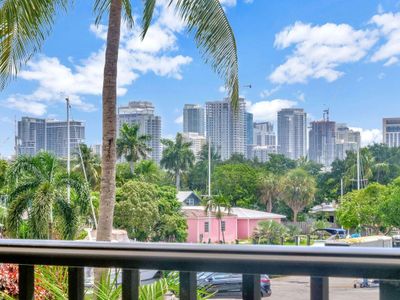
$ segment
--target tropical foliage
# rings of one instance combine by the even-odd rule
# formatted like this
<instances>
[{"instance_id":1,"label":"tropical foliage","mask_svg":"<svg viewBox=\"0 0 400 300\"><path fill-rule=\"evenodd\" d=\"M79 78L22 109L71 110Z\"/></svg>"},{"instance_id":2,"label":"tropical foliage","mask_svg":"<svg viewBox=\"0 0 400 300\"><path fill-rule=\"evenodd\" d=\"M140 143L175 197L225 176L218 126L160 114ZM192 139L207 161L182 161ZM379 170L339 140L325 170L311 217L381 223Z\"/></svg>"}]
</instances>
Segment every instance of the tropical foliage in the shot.
<instances>
[{"instance_id":1,"label":"tropical foliage","mask_svg":"<svg viewBox=\"0 0 400 300\"><path fill-rule=\"evenodd\" d=\"M7 219L7 225L8 233L12 236L18 237L20 228L23 223L29 223L27 237L40 239L47 238L52 238L53 228L55 234L65 239L73 239L78 229L79 222L79 216L86 214L89 201L89 190L88 186L78 174L72 173L69 175L61 168L56 158L50 154L43 152L34 157L20 156L10 168L10 175L12 184L9 199ZM71 197L68 203L67 190L67 186L70 186Z\"/></svg>"},{"instance_id":2,"label":"tropical foliage","mask_svg":"<svg viewBox=\"0 0 400 300\"><path fill-rule=\"evenodd\" d=\"M195 158L193 153L190 147L191 143L185 141L181 133L178 133L174 141L167 139L163 139L162 143L165 147L162 154L161 165L172 173L175 179L175 184L178 191L181 186L181 175L189 170L193 165Z\"/></svg>"},{"instance_id":3,"label":"tropical foliage","mask_svg":"<svg viewBox=\"0 0 400 300\"><path fill-rule=\"evenodd\" d=\"M206 199L206 204L205 209L206 213L212 214L214 213L216 217L219 221L219 231L218 229L219 237L219 241L222 234L222 242L225 243L225 230L222 226L222 222L224 215L228 215L230 214L231 206L229 199L228 199L224 196L221 194L217 194L219 195L212 196Z\"/></svg>"},{"instance_id":4,"label":"tropical foliage","mask_svg":"<svg viewBox=\"0 0 400 300\"><path fill-rule=\"evenodd\" d=\"M253 242L257 244L279 244L280 242L281 237L285 237L287 233L287 228L283 225L274 221L264 221L259 223L257 227L252 236Z\"/></svg>"}]
</instances>

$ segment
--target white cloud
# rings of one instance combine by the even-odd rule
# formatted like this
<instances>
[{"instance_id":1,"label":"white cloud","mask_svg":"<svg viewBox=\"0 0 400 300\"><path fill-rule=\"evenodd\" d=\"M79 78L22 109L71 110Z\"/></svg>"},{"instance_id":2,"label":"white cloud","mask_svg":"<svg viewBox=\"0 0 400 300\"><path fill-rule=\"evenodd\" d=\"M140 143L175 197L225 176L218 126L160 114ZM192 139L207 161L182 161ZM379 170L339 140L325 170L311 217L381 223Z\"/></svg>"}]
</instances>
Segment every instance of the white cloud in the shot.
<instances>
[{"instance_id":1,"label":"white cloud","mask_svg":"<svg viewBox=\"0 0 400 300\"><path fill-rule=\"evenodd\" d=\"M260 93L260 97L264 99L265 98L269 97L273 94L280 90L281 86L279 85L273 88L264 90Z\"/></svg>"},{"instance_id":2,"label":"white cloud","mask_svg":"<svg viewBox=\"0 0 400 300\"><path fill-rule=\"evenodd\" d=\"M251 102L247 102L246 105L247 110L253 114L255 121L269 121L274 122L277 117L277 112L284 108L290 108L296 106L297 103L294 101L283 99L275 99L270 101L262 101L253 103Z\"/></svg>"},{"instance_id":3,"label":"white cloud","mask_svg":"<svg viewBox=\"0 0 400 300\"><path fill-rule=\"evenodd\" d=\"M20 73L19 77L24 80L37 82L39 87L30 94L24 94L12 95L4 101L3 105L26 113L30 113L38 116L46 113L48 105L64 101L63 95L69 95L73 106L84 111L92 111L97 108L92 104L85 102L83 96L89 95L100 96L102 91L102 85L105 51L105 42L101 49L90 54L88 58L75 63L73 59L68 59L72 66L68 66L62 63L58 58L42 56L28 63L27 67ZM140 76L150 72L159 76L182 79L182 67L191 63L193 58L172 53L178 49L177 40L177 34L183 29L180 19L175 15L174 10L161 2L157 7L155 23L149 29L146 38L142 41L140 37L140 28L128 29L126 25L122 25L118 69L117 95L125 95L128 88ZM96 26L90 25L90 31L97 37L105 41L107 33L107 27L103 25Z\"/></svg>"},{"instance_id":4,"label":"white cloud","mask_svg":"<svg viewBox=\"0 0 400 300\"><path fill-rule=\"evenodd\" d=\"M183 124L183 115L180 115L180 116L176 118L174 122L177 124Z\"/></svg>"},{"instance_id":5,"label":"white cloud","mask_svg":"<svg viewBox=\"0 0 400 300\"><path fill-rule=\"evenodd\" d=\"M398 62L400 54L400 13L386 13L384 14L376 15L371 18L371 23L376 25L378 27L381 34L387 41L372 55L371 61L375 62L380 61L386 61L385 66L389 66L394 64Z\"/></svg>"},{"instance_id":6,"label":"white cloud","mask_svg":"<svg viewBox=\"0 0 400 300\"><path fill-rule=\"evenodd\" d=\"M376 143L381 143L382 141L382 131L378 129L366 129L354 127L349 128L355 131L359 131L361 135L361 143L362 147L363 147Z\"/></svg>"},{"instance_id":7,"label":"white cloud","mask_svg":"<svg viewBox=\"0 0 400 300\"><path fill-rule=\"evenodd\" d=\"M220 0L220 3L225 6L231 6L229 7L236 6L237 2L236 0Z\"/></svg>"},{"instance_id":8,"label":"white cloud","mask_svg":"<svg viewBox=\"0 0 400 300\"><path fill-rule=\"evenodd\" d=\"M377 10L378 14L383 14L384 13L384 9L382 5L383 4L378 4Z\"/></svg>"},{"instance_id":9,"label":"white cloud","mask_svg":"<svg viewBox=\"0 0 400 300\"><path fill-rule=\"evenodd\" d=\"M220 93L226 94L227 92L227 91L226 87L222 85L222 86L219 87L218 90Z\"/></svg>"},{"instance_id":10,"label":"white cloud","mask_svg":"<svg viewBox=\"0 0 400 300\"><path fill-rule=\"evenodd\" d=\"M336 69L342 64L356 62L365 57L369 49L377 42L378 38L376 31L364 30L356 30L347 24L339 24L327 23L321 26L317 25L305 24L301 22L296 22L295 24L287 27L276 35L274 45L278 49L285 49L290 47L294 47L292 54L287 58L286 62L276 68L269 77L272 82L277 84L292 83L306 83L308 79L313 78L315 79L322 78L329 82L337 80L344 73Z\"/></svg>"},{"instance_id":11,"label":"white cloud","mask_svg":"<svg viewBox=\"0 0 400 300\"><path fill-rule=\"evenodd\" d=\"M300 91L297 91L296 96L298 100L304 102L305 100L305 93Z\"/></svg>"}]
</instances>

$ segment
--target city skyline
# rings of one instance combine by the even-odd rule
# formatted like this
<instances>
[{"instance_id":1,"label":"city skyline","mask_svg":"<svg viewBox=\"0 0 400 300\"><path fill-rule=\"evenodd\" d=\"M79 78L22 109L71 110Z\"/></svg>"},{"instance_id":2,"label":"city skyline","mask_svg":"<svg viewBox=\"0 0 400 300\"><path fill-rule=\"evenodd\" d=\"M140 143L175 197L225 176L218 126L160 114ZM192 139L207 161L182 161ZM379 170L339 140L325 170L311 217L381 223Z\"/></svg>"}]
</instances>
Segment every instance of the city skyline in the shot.
<instances>
[{"instance_id":1,"label":"city skyline","mask_svg":"<svg viewBox=\"0 0 400 300\"><path fill-rule=\"evenodd\" d=\"M241 95L248 99L250 110L256 121L275 121L275 113L282 108L303 107L308 113L310 122L324 109L330 108L332 117L339 123L347 123L349 127L361 129L363 144L381 140L383 117L398 117L393 113L400 110L400 104L396 97L400 92L396 79L400 74L398 62L400 50L393 45L391 52L383 51L393 44L393 38L399 30L397 26L388 27L400 19L399 6L392 1L366 1L357 0L340 4L332 2L322 4L315 0L309 1L305 4L262 1L222 1L236 34L238 47L241 88ZM3 129L0 133L1 148L0 153L6 156L13 154L14 116L18 119L25 115L63 119L65 114L64 97L70 95L75 119L87 120L87 144L98 144L101 140L100 124L101 76L105 26L95 28L90 3L77 3L69 16L61 16L43 48L20 73L18 78L0 93L0 122ZM123 105L133 100L147 100L153 102L163 120L163 137L171 138L181 128L183 103L203 103L224 98L225 92L222 83L202 61L192 41L186 37L182 26L163 5L158 4L155 21L144 43L139 43L137 28L130 33L124 27L122 39L118 105ZM322 49L326 49L322 61L317 57ZM274 15L265 17L264 12L274 11ZM310 51L304 52L305 45L312 45ZM78 46L75 37L79 35L81 39ZM79 22L68 22L75 17ZM308 33L302 37L301 32Z\"/></svg>"}]
</instances>

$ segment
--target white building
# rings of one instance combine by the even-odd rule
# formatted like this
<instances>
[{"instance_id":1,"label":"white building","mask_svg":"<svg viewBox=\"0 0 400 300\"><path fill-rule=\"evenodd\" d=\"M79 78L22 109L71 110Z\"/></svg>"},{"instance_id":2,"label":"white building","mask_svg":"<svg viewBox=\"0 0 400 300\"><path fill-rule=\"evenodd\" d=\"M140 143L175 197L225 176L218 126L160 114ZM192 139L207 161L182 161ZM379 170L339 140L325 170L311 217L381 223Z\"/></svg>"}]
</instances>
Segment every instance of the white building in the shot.
<instances>
[{"instance_id":1,"label":"white building","mask_svg":"<svg viewBox=\"0 0 400 300\"><path fill-rule=\"evenodd\" d=\"M335 155L337 159L344 160L346 157L348 151L356 152L361 146L361 135L359 131L355 131L349 128L346 124L338 123L336 126L336 136Z\"/></svg>"},{"instance_id":2,"label":"white building","mask_svg":"<svg viewBox=\"0 0 400 300\"><path fill-rule=\"evenodd\" d=\"M383 143L389 146L390 147L400 147L400 118L384 118L383 121Z\"/></svg>"},{"instance_id":3,"label":"white building","mask_svg":"<svg viewBox=\"0 0 400 300\"><path fill-rule=\"evenodd\" d=\"M95 144L90 147L92 151L92 154L95 155L100 156L101 158L102 154L102 144Z\"/></svg>"},{"instance_id":4,"label":"white building","mask_svg":"<svg viewBox=\"0 0 400 300\"><path fill-rule=\"evenodd\" d=\"M289 158L294 159L298 159L302 157L306 157L307 153L307 115L303 109L290 108L280 110L278 113L277 127L278 145L277 145L279 153L284 155Z\"/></svg>"},{"instance_id":5,"label":"white building","mask_svg":"<svg viewBox=\"0 0 400 300\"><path fill-rule=\"evenodd\" d=\"M206 102L206 122L207 136L210 140L211 144L220 155L222 160L229 159L234 154L239 154L246 155L246 147L247 143L246 130L246 115L245 102L243 98L239 99L237 110L234 109L231 104L230 99L227 98L221 101Z\"/></svg>"},{"instance_id":6,"label":"white building","mask_svg":"<svg viewBox=\"0 0 400 300\"><path fill-rule=\"evenodd\" d=\"M252 159L255 159L260 162L267 162L269 159L269 155L271 154L275 154L276 152L276 147L274 146L254 146L253 149L253 155Z\"/></svg>"},{"instance_id":7,"label":"white building","mask_svg":"<svg viewBox=\"0 0 400 300\"><path fill-rule=\"evenodd\" d=\"M192 144L191 147L190 147L194 154L196 158L196 160L198 159L201 151L204 145L208 144L207 143L206 137L194 132L187 132L189 133L184 133L182 134L183 138L186 142L190 142Z\"/></svg>"},{"instance_id":8,"label":"white building","mask_svg":"<svg viewBox=\"0 0 400 300\"><path fill-rule=\"evenodd\" d=\"M140 129L140 134L152 136L147 145L153 150L149 154L149 158L159 163L161 159L161 117L156 115L155 114L155 108L151 102L143 101L130 101L127 106L122 106L118 108L118 127L120 131L122 124L126 123L131 124L138 124Z\"/></svg>"}]
</instances>

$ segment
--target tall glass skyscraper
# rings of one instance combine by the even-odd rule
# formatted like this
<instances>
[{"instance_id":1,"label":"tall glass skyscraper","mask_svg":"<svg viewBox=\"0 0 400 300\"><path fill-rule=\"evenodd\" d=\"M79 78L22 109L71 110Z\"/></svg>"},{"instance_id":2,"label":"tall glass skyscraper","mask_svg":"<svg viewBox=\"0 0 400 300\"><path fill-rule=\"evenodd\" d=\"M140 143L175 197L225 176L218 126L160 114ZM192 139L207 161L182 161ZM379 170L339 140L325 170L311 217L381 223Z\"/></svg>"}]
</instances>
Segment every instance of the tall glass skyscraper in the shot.
<instances>
[{"instance_id":1,"label":"tall glass skyscraper","mask_svg":"<svg viewBox=\"0 0 400 300\"><path fill-rule=\"evenodd\" d=\"M205 134L205 121L204 108L199 105L191 104L185 104L183 111L183 132L186 133L197 133L202 136L206 135Z\"/></svg>"},{"instance_id":2,"label":"tall glass skyscraper","mask_svg":"<svg viewBox=\"0 0 400 300\"><path fill-rule=\"evenodd\" d=\"M307 115L303 109L295 109L289 108L287 109L283 109L278 112L277 129L278 143L277 147L279 153L284 155L289 158L293 159L297 159L301 157L305 157L307 154Z\"/></svg>"}]
</instances>

